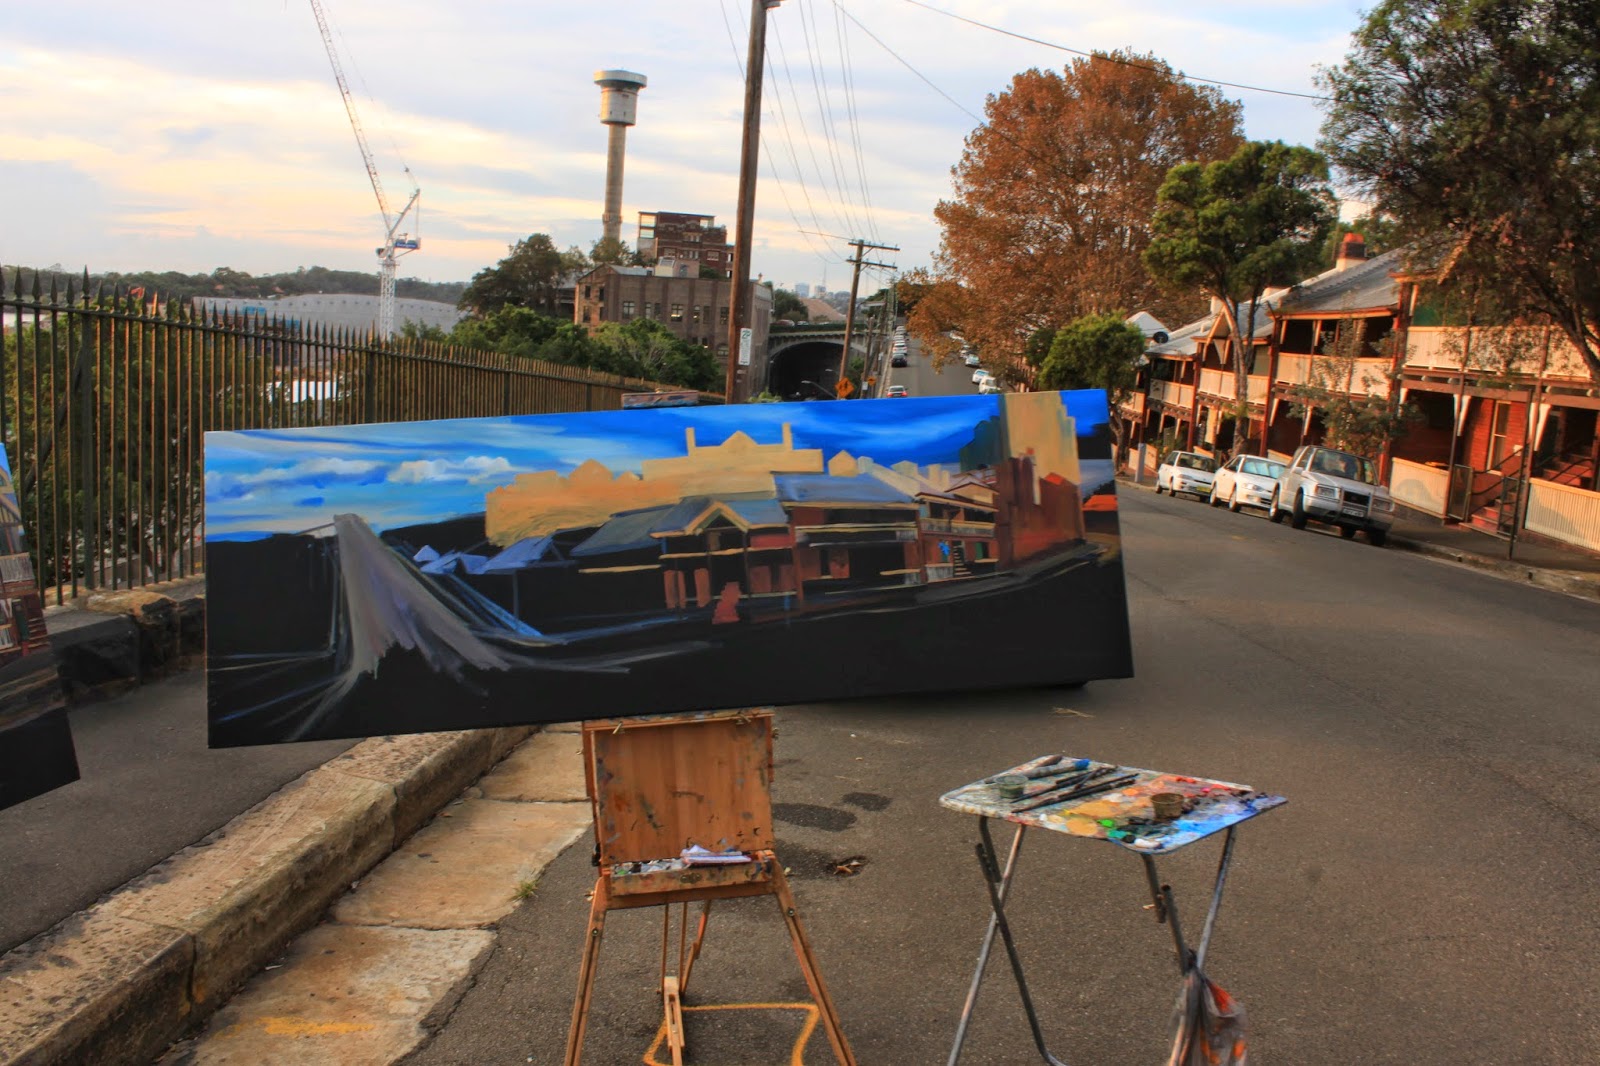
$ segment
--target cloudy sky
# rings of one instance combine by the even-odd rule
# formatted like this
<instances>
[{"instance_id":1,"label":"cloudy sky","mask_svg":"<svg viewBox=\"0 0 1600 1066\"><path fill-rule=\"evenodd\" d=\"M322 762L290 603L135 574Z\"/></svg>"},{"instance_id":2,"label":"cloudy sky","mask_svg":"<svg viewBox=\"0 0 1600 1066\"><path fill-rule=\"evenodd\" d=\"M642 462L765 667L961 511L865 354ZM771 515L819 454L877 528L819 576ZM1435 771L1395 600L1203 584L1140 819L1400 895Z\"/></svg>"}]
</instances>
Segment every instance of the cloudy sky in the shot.
<instances>
[{"instance_id":1,"label":"cloudy sky","mask_svg":"<svg viewBox=\"0 0 1600 1066\"><path fill-rule=\"evenodd\" d=\"M221 265L258 274L312 265L370 270L383 229L308 0L165 0L152 6L102 0L7 4L0 44L0 96L8 101L0 173L6 217L0 261L43 267L209 271ZM460 0L324 0L359 111L391 201L409 196L408 165L422 189L421 251L401 262L400 276L464 281L531 231L586 248L599 236L606 143L592 77L598 68L626 68L649 76L628 141L623 236L632 244L637 211L682 210L734 221L742 103L742 61L750 0ZM1064 65L1067 52L974 27L928 9L937 8L1071 49L1135 48L1158 55L1189 74L1309 94L1314 65L1339 61L1363 4L1352 0L925 0L788 0L772 11L754 270L777 282L848 287L846 239L860 235L902 250L882 255L903 268L928 264L939 238L931 215L987 94L1002 91L1018 70ZM1226 89L1244 103L1249 136L1311 143L1320 119L1311 99Z\"/></svg>"},{"instance_id":2,"label":"cloudy sky","mask_svg":"<svg viewBox=\"0 0 1600 1066\"><path fill-rule=\"evenodd\" d=\"M641 459L685 455L685 427L694 426L701 446L718 445L739 430L761 443L778 443L784 423L791 424L795 448L819 448L827 459L843 451L888 465L907 460L923 465L958 463L960 448L971 441L975 424L999 412L996 396L958 396L834 403L779 404L605 412L254 432L208 433L206 444L207 539L235 538L272 531L300 532L330 522L336 513L358 512L379 529L483 511L486 494L522 473L547 470L568 474L587 460L597 460L613 472L641 473ZM1085 391L1060 394L1081 435L1092 434L1105 420L1104 393Z\"/></svg>"}]
</instances>

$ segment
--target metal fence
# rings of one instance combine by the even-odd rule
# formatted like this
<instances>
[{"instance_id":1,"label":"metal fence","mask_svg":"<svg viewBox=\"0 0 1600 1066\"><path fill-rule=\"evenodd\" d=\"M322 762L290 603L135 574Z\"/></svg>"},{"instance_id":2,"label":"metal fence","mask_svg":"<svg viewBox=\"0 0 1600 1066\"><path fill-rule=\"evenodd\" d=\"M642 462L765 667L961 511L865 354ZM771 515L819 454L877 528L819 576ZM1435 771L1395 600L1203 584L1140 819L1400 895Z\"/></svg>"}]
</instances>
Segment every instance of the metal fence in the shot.
<instances>
[{"instance_id":1,"label":"metal fence","mask_svg":"<svg viewBox=\"0 0 1600 1066\"><path fill-rule=\"evenodd\" d=\"M151 299L138 290L91 288L90 281L18 270L9 286L0 280L0 321L4 334L4 373L0 377L0 427L40 589L56 604L85 590L126 588L189 576L204 570L203 434L212 430L332 426L361 423L618 409L622 394L658 388L655 383L493 352L400 339L381 344L368 334L256 315L239 317Z\"/></svg>"}]
</instances>

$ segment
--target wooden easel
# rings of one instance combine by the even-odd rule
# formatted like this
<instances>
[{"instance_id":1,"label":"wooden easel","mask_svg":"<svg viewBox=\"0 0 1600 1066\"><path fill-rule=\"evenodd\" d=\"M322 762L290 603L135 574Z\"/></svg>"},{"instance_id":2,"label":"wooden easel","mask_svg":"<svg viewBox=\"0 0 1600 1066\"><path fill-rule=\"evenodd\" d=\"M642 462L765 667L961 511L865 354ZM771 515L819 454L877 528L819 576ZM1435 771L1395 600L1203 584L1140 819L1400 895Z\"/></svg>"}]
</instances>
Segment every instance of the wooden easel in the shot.
<instances>
[{"instance_id":1,"label":"wooden easel","mask_svg":"<svg viewBox=\"0 0 1600 1066\"><path fill-rule=\"evenodd\" d=\"M697 715L586 722L582 733L586 788L593 808L599 870L593 897L565 1058L565 1066L579 1066L607 911L652 906L663 906L662 985L664 1019L673 1066L683 1064L684 1036L681 1000L702 945L713 900L774 895L787 925L798 963L840 1066L856 1066L775 852L770 793L772 773L772 713L768 710ZM713 852L740 851L751 861L729 865L663 865L694 844ZM678 972L667 971L671 904L681 904ZM686 948L687 904L703 902L692 948Z\"/></svg>"}]
</instances>

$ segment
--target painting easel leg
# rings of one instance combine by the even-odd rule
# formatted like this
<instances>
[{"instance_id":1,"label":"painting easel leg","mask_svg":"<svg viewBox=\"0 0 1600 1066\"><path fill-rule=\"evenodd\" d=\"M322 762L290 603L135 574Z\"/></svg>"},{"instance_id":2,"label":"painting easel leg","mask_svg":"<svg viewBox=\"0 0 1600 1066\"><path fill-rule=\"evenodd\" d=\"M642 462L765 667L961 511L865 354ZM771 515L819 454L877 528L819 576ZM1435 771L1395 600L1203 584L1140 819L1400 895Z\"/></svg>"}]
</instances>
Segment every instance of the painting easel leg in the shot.
<instances>
[{"instance_id":1,"label":"painting easel leg","mask_svg":"<svg viewBox=\"0 0 1600 1066\"><path fill-rule=\"evenodd\" d=\"M841 1028L835 1008L830 997L803 926L799 918L797 908L783 871L781 862L772 861L773 888L790 933L795 953L812 998L817 1005L836 1058L840 1066L856 1066L856 1061Z\"/></svg>"},{"instance_id":2,"label":"painting easel leg","mask_svg":"<svg viewBox=\"0 0 1600 1066\"><path fill-rule=\"evenodd\" d=\"M608 901L604 877L597 879L592 899L591 910L586 936L565 1058L565 1066L579 1066L601 943Z\"/></svg>"}]
</instances>

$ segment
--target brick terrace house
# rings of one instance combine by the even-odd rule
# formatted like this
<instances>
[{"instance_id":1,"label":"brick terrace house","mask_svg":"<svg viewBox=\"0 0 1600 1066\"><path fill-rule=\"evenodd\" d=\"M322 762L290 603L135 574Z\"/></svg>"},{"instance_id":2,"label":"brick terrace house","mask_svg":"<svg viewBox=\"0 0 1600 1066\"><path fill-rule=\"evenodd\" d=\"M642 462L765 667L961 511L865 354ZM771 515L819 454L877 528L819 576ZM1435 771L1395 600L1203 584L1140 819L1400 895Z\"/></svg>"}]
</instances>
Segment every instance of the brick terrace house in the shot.
<instances>
[{"instance_id":1,"label":"brick terrace house","mask_svg":"<svg viewBox=\"0 0 1600 1066\"><path fill-rule=\"evenodd\" d=\"M1286 459L1300 444L1321 442L1325 432L1316 410L1292 417L1292 389L1313 380L1316 363L1336 337L1359 329L1363 347L1346 390L1384 396L1411 404L1422 418L1377 458L1397 500L1416 511L1502 535L1529 533L1600 553L1600 438L1595 430L1600 388L1569 341L1553 326L1470 327L1449 318L1420 275L1407 274L1398 250L1368 260L1359 237L1348 235L1335 268L1272 296L1265 323L1257 322L1251 383L1251 450ZM1220 410L1233 399L1233 374L1217 341L1220 316L1211 315L1174 332L1167 344L1151 346L1139 393L1123 405L1131 439L1157 440L1163 430L1176 430L1179 444L1206 450L1215 448L1225 423Z\"/></svg>"}]
</instances>

